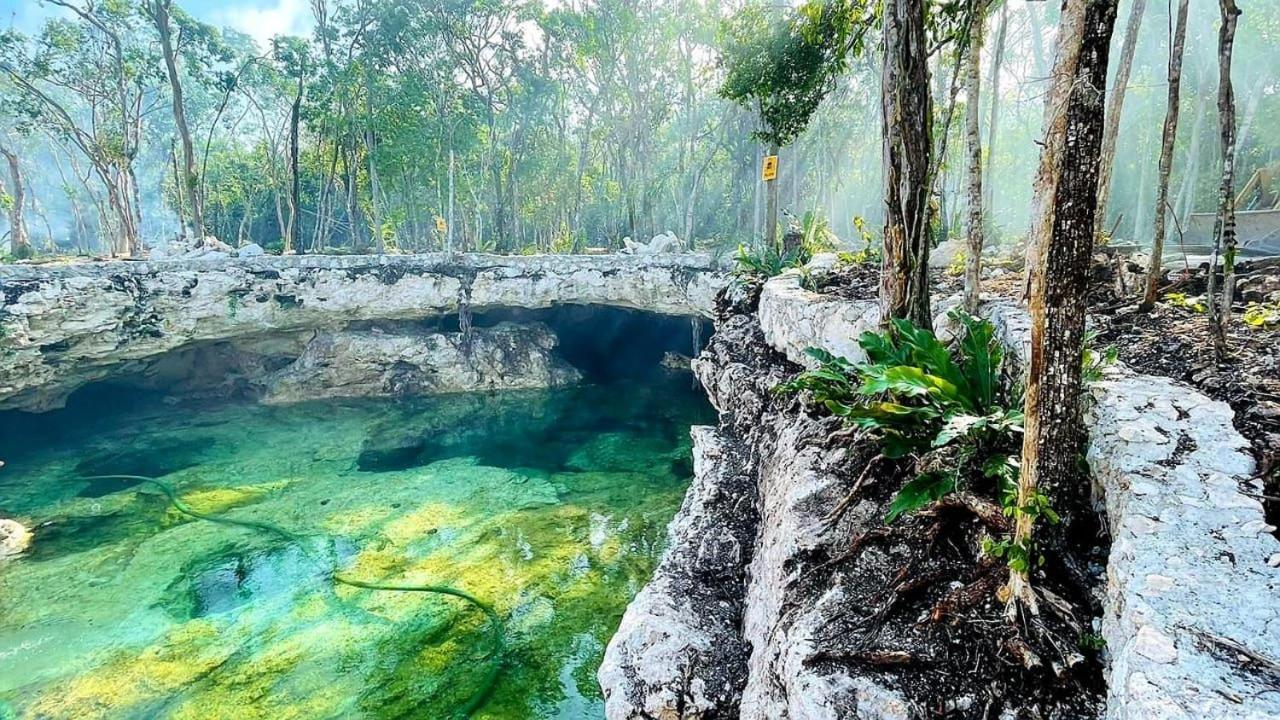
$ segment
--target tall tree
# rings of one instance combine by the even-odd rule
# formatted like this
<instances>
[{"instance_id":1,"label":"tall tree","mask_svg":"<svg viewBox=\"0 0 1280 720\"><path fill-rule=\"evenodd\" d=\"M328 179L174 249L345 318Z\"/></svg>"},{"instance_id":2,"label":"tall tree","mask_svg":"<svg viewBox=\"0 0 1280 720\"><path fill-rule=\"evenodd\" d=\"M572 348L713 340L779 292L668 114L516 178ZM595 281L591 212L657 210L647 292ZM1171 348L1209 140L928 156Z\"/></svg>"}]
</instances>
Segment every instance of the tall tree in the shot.
<instances>
[{"instance_id":1,"label":"tall tree","mask_svg":"<svg viewBox=\"0 0 1280 720\"><path fill-rule=\"evenodd\" d=\"M1236 238L1234 196L1234 179L1236 147L1236 107L1231 74L1235 36L1240 11L1234 0L1219 0L1221 17L1218 51L1219 85L1217 106L1219 115L1222 169L1214 231L1213 258L1208 286L1208 315L1217 354L1220 360L1227 352L1226 328L1230 321L1235 286L1234 269L1237 242ZM1223 279L1222 296L1218 297L1215 286L1217 273L1218 255L1221 250L1223 258Z\"/></svg>"},{"instance_id":2,"label":"tall tree","mask_svg":"<svg viewBox=\"0 0 1280 720\"><path fill-rule=\"evenodd\" d=\"M1106 110L1106 123L1104 132L1098 193L1098 208L1095 219L1095 233L1099 235L1104 231L1111 191L1111 186L1119 128L1131 73L1133 61L1147 0L1133 0L1126 28L1126 34L1123 42L1110 102Z\"/></svg>"},{"instance_id":3,"label":"tall tree","mask_svg":"<svg viewBox=\"0 0 1280 720\"><path fill-rule=\"evenodd\" d=\"M1179 119L1181 77L1184 52L1189 0L1179 0L1175 25L1170 42L1170 53L1168 67L1168 99L1162 135L1162 145L1158 172L1152 247L1143 301L1138 309L1148 313L1154 306L1162 273L1164 245L1167 229L1167 220L1171 210L1168 206L1169 184Z\"/></svg>"},{"instance_id":4,"label":"tall tree","mask_svg":"<svg viewBox=\"0 0 1280 720\"><path fill-rule=\"evenodd\" d=\"M181 145L183 166L180 182L184 195L188 198L191 206L192 229L198 239L202 239L206 231L204 219L203 194L196 168L195 153L186 113L182 83L177 64L177 53L171 21L172 0L144 0L142 6L144 14L149 18L156 28L170 86L173 114Z\"/></svg>"},{"instance_id":5,"label":"tall tree","mask_svg":"<svg viewBox=\"0 0 1280 720\"><path fill-rule=\"evenodd\" d=\"M7 147L0 146L0 155L4 156L7 162L13 192L6 195L2 182L0 182L0 195L8 206L10 225L10 256L15 259L25 259L33 255L24 214L26 202L25 183L17 154Z\"/></svg>"},{"instance_id":6,"label":"tall tree","mask_svg":"<svg viewBox=\"0 0 1280 720\"><path fill-rule=\"evenodd\" d=\"M775 156L804 130L825 97L835 88L834 81L846 68L850 58L861 50L862 39L868 25L867 8L864 0L809 0L786 18L777 18L757 6L749 5L735 15L728 25L720 62L727 72L720 90L722 96L745 106L755 106L761 127L754 135L768 145L770 154ZM777 211L777 182L770 182L765 241L770 244L776 241ZM927 75L923 91L927 108ZM927 148L924 157L927 165Z\"/></svg>"},{"instance_id":7,"label":"tall tree","mask_svg":"<svg viewBox=\"0 0 1280 720\"><path fill-rule=\"evenodd\" d=\"M972 16L965 81L966 85L965 129L967 161L967 253L964 278L964 306L969 313L976 313L979 303L981 262L984 240L982 146L980 129L981 61L985 20L986 1L980 0Z\"/></svg>"},{"instance_id":8,"label":"tall tree","mask_svg":"<svg viewBox=\"0 0 1280 720\"><path fill-rule=\"evenodd\" d=\"M1002 591L1011 617L1022 608L1034 613L1037 607L1029 576L1036 554L1031 531L1048 497L1080 497L1083 489L1078 474L1085 441L1080 416L1081 369L1089 269L1093 246L1108 59L1118 0L1066 0L1062 11L1052 81L1046 108L1045 134L1036 180L1030 263L1031 350L1026 385L1024 433L1013 544L1022 563L1011 563L1010 580Z\"/></svg>"},{"instance_id":9,"label":"tall tree","mask_svg":"<svg viewBox=\"0 0 1280 720\"><path fill-rule=\"evenodd\" d=\"M883 182L885 214L880 292L881 320L887 324L891 318L906 318L921 327L929 327L932 323L928 285L928 260L930 245L928 227L932 118L925 26L924 0L886 0L883 9L883 59L881 94L884 163Z\"/></svg>"}]
</instances>

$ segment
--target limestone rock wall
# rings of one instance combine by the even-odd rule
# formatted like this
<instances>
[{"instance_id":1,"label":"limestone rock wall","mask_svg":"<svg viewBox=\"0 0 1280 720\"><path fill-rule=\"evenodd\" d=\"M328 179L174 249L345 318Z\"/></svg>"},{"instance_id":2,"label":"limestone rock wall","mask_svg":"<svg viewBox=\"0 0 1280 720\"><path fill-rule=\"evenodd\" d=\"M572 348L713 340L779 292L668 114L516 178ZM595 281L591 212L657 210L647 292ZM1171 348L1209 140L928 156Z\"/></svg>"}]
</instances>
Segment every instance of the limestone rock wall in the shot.
<instances>
[{"instance_id":1,"label":"limestone rock wall","mask_svg":"<svg viewBox=\"0 0 1280 720\"><path fill-rule=\"evenodd\" d=\"M1232 409L1184 385L1117 367L1090 388L1088 460L1113 536L1108 565L1103 633L1109 653L1107 718L1258 719L1280 717L1280 684L1275 670L1250 655L1280 663L1280 579L1280 546L1256 496L1262 492L1245 439L1232 427ZM820 299L801 288L798 274L786 274L767 282L761 294L759 314L764 334L776 348L794 359L807 347L820 347L857 361L862 353L849 349L849 330L860 325L855 319L873 311L869 302ZM1030 321L1025 311L1010 302L987 302L982 308L1015 358L1025 365L1030 350ZM818 321L817 306L828 317L842 318L836 326ZM936 303L940 310L956 304L953 298ZM946 319L940 314L936 326L945 331Z\"/></svg>"},{"instance_id":2,"label":"limestone rock wall","mask_svg":"<svg viewBox=\"0 0 1280 720\"><path fill-rule=\"evenodd\" d=\"M1280 662L1280 565L1280 545L1266 521L1248 442L1233 428L1231 407L1168 378L1140 375L1120 365L1090 388L1088 459L1099 498L1104 504L1113 543L1108 561L1103 633L1109 657L1107 717L1114 720L1239 718L1249 720L1280 717L1280 676L1248 654ZM1025 311L1009 302L990 302L983 310L1025 364L1029 351L1029 318Z\"/></svg>"},{"instance_id":3,"label":"limestone rock wall","mask_svg":"<svg viewBox=\"0 0 1280 720\"><path fill-rule=\"evenodd\" d=\"M559 339L543 324L521 325L503 323L491 328L475 328L470 334L373 330L317 333L294 362L262 379L263 401L275 405L329 397L381 397L443 394L460 392L557 387L580 381L580 373L553 353Z\"/></svg>"},{"instance_id":4,"label":"limestone rock wall","mask_svg":"<svg viewBox=\"0 0 1280 720\"><path fill-rule=\"evenodd\" d=\"M0 409L43 410L58 407L76 387L114 373L125 363L148 359L193 344L320 329L339 329L354 321L410 320L458 312L462 306L477 312L499 308L542 308L557 304L599 304L676 315L711 315L715 294L726 282L715 260L706 255L587 256L503 256L434 254L410 256L312 256L190 259L143 262L82 263L58 266L0 266Z\"/></svg>"},{"instance_id":5,"label":"limestone rock wall","mask_svg":"<svg viewBox=\"0 0 1280 720\"><path fill-rule=\"evenodd\" d=\"M630 604L608 647L597 677L605 694L607 718L702 719L735 717L746 673L747 645L741 634L741 589L756 527L754 482L744 465L744 452L732 439L713 427L693 427L695 478L676 517L669 527L667 549L652 579Z\"/></svg>"}]
</instances>

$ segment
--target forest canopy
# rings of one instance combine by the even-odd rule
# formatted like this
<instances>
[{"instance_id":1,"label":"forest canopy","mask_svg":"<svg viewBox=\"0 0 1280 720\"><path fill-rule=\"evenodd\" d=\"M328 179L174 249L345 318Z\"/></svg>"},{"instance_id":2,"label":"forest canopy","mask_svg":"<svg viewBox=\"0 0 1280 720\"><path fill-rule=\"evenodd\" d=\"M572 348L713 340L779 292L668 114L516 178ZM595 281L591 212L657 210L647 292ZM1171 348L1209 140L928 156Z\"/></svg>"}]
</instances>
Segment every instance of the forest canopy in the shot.
<instances>
[{"instance_id":1,"label":"forest canopy","mask_svg":"<svg viewBox=\"0 0 1280 720\"><path fill-rule=\"evenodd\" d=\"M794 219L813 211L841 237L858 238L857 223L882 224L878 25L874 2L810 2L787 8L764 2L657 1L311 0L302 19L308 32L263 39L170 0L46 0L0 35L0 141L24 175L27 232L39 253L125 253L164 242L196 227L236 247L253 241L272 251L478 250L508 252L569 252L672 232L690 247L732 247L762 236L767 201L759 169L772 141L782 144L777 205ZM1011 0L992 5L981 65L985 85L981 113L992 242L1012 242L1026 235L1057 4ZM1137 45L1104 229L1141 244L1149 241L1170 18L1166 3L1152 3ZM1214 108L1216 7L1193 7L1170 203L1179 217L1213 208L1217 182ZM965 95L955 92L957 44L937 41L955 34L955 14L942 2L930 12L933 132L948 134L935 191L937 240L961 236L965 201L960 121ZM1276 160L1277 88L1260 57L1279 31L1276 18L1258 12L1239 32L1235 70L1240 109L1238 177ZM784 114L778 111L761 86L786 88Z\"/></svg>"}]
</instances>

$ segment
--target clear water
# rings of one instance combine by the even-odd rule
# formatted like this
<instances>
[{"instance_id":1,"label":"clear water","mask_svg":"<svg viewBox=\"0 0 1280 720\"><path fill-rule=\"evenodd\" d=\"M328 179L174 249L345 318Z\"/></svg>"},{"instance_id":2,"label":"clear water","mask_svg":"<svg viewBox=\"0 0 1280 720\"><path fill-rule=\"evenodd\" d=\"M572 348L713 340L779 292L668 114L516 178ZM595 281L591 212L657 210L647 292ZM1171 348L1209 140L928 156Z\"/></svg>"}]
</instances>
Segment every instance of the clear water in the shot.
<instances>
[{"instance_id":1,"label":"clear water","mask_svg":"<svg viewBox=\"0 0 1280 720\"><path fill-rule=\"evenodd\" d=\"M440 596L335 587L300 544L261 532L190 519L174 510L153 486L83 479L94 474L135 474L162 477L196 510L334 538L325 552L348 575L371 580L454 585L492 604L505 621L510 649L505 673L477 718L595 718L603 714L594 674L626 604L650 576L691 473L688 427L714 419L686 376L637 383L399 402L343 401L274 408L245 404L173 407L100 397L40 420L0 417L0 516L16 517L37 528L28 554L0 563L0 718L447 718L480 686L489 648L483 616L461 601Z\"/></svg>"}]
</instances>

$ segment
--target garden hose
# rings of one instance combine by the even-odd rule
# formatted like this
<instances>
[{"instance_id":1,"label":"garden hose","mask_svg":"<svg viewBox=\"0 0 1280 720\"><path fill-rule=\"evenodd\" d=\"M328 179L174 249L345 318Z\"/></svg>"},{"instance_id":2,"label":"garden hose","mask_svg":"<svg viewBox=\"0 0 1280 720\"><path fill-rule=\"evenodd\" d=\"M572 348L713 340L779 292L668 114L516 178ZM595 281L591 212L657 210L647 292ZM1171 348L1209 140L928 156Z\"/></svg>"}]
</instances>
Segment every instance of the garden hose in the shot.
<instances>
[{"instance_id":1,"label":"garden hose","mask_svg":"<svg viewBox=\"0 0 1280 720\"><path fill-rule=\"evenodd\" d=\"M456 714L457 717L469 717L484 706L496 685L505 661L506 645L503 624L496 612L489 605L463 590L445 585L388 583L367 581L345 576L334 568L327 566L308 549L305 536L271 523L249 520L238 520L200 512L192 508L178 496L174 488L166 482L151 477L135 475L101 475L83 478L87 480L129 480L154 485L165 495L171 505L181 513L193 518L220 524L243 527L267 532L297 543L308 559L317 565L336 583L360 589L401 592L422 592L459 598L481 611L489 621L491 646L489 667L479 688Z\"/></svg>"}]
</instances>

